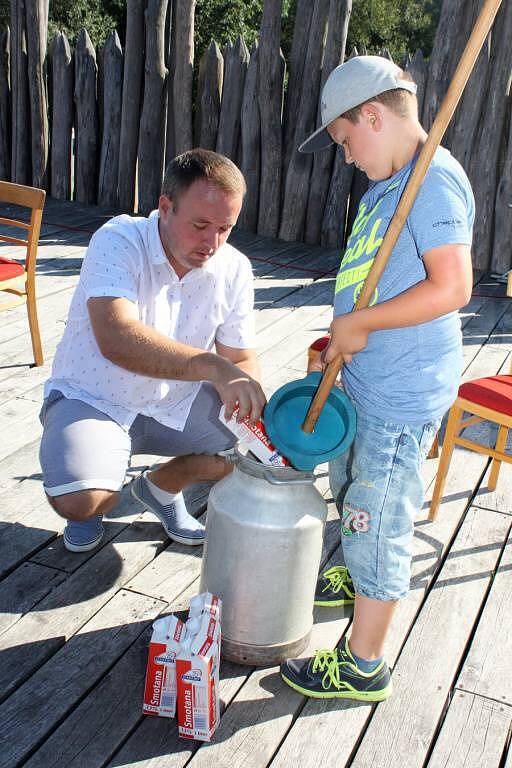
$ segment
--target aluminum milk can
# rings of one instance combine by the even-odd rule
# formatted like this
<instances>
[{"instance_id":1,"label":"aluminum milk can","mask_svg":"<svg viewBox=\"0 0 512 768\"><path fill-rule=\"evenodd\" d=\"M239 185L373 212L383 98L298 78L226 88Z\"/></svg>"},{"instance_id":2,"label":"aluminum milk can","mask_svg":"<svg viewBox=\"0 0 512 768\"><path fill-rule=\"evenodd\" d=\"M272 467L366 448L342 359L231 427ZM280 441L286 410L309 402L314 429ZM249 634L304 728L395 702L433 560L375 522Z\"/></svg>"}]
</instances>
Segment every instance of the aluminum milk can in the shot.
<instances>
[{"instance_id":1,"label":"aluminum milk can","mask_svg":"<svg viewBox=\"0 0 512 768\"><path fill-rule=\"evenodd\" d=\"M326 503L314 485L314 475L310 472L300 472L291 468L267 466L238 452L234 472L215 485L210 493L208 504L205 549L203 555L200 591L209 591L220 596L223 600L221 653L225 658L242 663L255 665L275 663L302 652L308 641L313 622L313 602L322 549L323 531L327 513Z\"/></svg>"}]
</instances>

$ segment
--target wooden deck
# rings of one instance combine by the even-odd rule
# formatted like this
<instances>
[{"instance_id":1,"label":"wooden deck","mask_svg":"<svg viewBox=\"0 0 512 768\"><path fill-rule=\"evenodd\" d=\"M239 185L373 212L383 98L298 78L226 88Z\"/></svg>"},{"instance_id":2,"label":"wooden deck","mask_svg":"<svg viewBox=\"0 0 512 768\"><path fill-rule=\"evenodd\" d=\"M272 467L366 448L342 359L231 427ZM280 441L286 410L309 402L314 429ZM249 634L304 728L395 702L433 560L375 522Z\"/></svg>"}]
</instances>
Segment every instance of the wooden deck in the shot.
<instances>
[{"instance_id":1,"label":"wooden deck","mask_svg":"<svg viewBox=\"0 0 512 768\"><path fill-rule=\"evenodd\" d=\"M169 542L154 517L124 493L119 507L109 516L101 549L81 555L66 553L62 544L63 521L45 503L38 460L42 384L47 377L90 235L105 219L105 211L49 201L46 206L38 262L38 301L45 361L44 368L29 368L32 353L24 307L0 314L0 768L112 767L273 768L370 768L512 768L512 751L509 747L512 716L512 617L509 610L511 585L512 467L503 466L496 493L486 490L486 458L456 448L438 521L427 523L427 509L438 462L430 460L424 470L428 498L415 528L412 594L400 607L387 644L387 657L394 670L394 696L376 707L332 701L308 701L280 682L276 668L253 669L225 663L221 671L222 721L211 746L177 739L175 721L142 716L141 708L147 644L152 620L161 613L184 610L198 586L201 552ZM327 329L338 253L235 232L231 240L249 255L254 265L260 353L267 393L304 372L307 345ZM507 370L512 343L512 307L503 286L481 278L468 307L463 310L465 379ZM340 609L318 609L310 649L332 646L350 627L350 614ZM339 522L329 495L325 466L318 468L318 486L330 502L323 561L339 562ZM189 494L189 503L202 516L209 489L197 486ZM133 457L132 474L153 461L152 457ZM480 425L481 434L493 432Z\"/></svg>"}]
</instances>

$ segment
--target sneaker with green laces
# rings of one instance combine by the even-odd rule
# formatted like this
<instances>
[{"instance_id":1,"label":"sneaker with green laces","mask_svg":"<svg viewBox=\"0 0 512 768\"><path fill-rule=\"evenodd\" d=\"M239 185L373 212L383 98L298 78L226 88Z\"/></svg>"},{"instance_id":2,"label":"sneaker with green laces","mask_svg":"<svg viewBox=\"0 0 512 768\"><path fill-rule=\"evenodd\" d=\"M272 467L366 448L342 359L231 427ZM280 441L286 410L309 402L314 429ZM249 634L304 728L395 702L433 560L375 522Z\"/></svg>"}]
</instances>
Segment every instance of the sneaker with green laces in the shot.
<instances>
[{"instance_id":1,"label":"sneaker with green laces","mask_svg":"<svg viewBox=\"0 0 512 768\"><path fill-rule=\"evenodd\" d=\"M320 606L331 607L346 605L353 605L355 600L355 594L352 580L345 566L334 566L322 573L318 579L315 593L314 606Z\"/></svg>"},{"instance_id":2,"label":"sneaker with green laces","mask_svg":"<svg viewBox=\"0 0 512 768\"><path fill-rule=\"evenodd\" d=\"M372 673L366 673L359 669L350 651L346 637L344 645L333 650L318 650L314 657L303 659L290 659L281 664L281 677L290 687L306 696L316 698L344 698L370 703L383 701L391 695L392 685L390 671L384 659Z\"/></svg>"}]
</instances>

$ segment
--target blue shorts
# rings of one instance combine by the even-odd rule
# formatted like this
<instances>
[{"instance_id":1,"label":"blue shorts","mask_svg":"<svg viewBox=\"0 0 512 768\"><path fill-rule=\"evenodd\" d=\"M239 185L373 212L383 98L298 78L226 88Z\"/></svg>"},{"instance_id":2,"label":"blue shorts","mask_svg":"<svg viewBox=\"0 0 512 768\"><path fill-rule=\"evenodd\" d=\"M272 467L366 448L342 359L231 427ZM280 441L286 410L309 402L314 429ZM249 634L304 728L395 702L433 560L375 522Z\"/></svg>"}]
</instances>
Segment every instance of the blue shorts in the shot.
<instances>
[{"instance_id":1,"label":"blue shorts","mask_svg":"<svg viewBox=\"0 0 512 768\"><path fill-rule=\"evenodd\" d=\"M386 601L400 599L408 593L410 580L412 543L415 516L422 506L424 491L420 468L430 449L439 426L439 421L416 425L390 423L361 412L356 406L358 420L356 437L350 450L329 464L330 486L342 520L341 536L345 563L353 580L356 593L370 598Z\"/></svg>"}]
</instances>

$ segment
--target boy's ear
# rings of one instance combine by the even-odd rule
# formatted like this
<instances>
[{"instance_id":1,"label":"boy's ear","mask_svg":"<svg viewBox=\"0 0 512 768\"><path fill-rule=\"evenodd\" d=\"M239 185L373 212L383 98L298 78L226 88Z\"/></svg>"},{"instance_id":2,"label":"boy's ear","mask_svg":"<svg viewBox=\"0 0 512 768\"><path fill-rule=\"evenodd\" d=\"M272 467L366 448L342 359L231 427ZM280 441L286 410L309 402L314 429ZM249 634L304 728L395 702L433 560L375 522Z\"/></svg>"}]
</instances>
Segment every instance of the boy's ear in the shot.
<instances>
[{"instance_id":1,"label":"boy's ear","mask_svg":"<svg viewBox=\"0 0 512 768\"><path fill-rule=\"evenodd\" d=\"M361 107L361 116L362 120L368 124L370 128L377 131L381 129L382 125L382 114L379 108L375 103L369 102Z\"/></svg>"}]
</instances>

